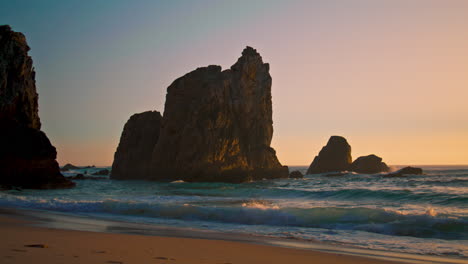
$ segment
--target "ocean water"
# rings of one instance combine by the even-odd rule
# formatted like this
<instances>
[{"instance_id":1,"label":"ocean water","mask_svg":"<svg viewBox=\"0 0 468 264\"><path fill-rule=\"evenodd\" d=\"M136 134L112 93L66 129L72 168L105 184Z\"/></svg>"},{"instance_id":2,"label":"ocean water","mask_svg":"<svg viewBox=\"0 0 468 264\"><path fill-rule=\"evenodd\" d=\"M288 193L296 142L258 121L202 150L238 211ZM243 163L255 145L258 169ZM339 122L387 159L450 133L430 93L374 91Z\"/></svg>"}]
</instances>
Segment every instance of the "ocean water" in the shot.
<instances>
[{"instance_id":1,"label":"ocean water","mask_svg":"<svg viewBox=\"0 0 468 264\"><path fill-rule=\"evenodd\" d=\"M362 248L440 256L468 258L468 166L422 166L426 175L415 175L402 178L384 178L377 175L353 174L337 177L328 177L321 175L308 175L303 179L268 180L257 182L238 184L214 183L188 183L179 181L168 183L137 181L113 181L104 176L98 180L78 180L76 188L67 190L13 190L0 192L0 207L48 210L88 217L158 225L235 233L277 238L286 238L303 242L316 241ZM307 167L290 167L290 170L306 171ZM69 173L71 175L82 170Z\"/></svg>"}]
</instances>

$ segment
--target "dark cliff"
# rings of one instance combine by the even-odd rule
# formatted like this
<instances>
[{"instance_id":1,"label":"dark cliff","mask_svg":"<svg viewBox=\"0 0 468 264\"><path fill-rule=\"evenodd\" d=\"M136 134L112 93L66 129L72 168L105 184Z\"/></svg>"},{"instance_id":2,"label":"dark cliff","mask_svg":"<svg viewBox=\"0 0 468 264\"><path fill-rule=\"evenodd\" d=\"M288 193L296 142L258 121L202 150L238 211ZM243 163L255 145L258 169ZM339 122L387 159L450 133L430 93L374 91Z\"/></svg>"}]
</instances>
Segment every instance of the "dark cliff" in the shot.
<instances>
[{"instance_id":1,"label":"dark cliff","mask_svg":"<svg viewBox=\"0 0 468 264\"><path fill-rule=\"evenodd\" d=\"M273 133L271 86L272 80L269 71L269 65L263 62L261 57L254 48L247 47L238 60L230 69L222 71L220 66L210 66L197 69L174 81L168 88L161 130L160 138L153 152L152 170L151 177L158 179L170 178L191 181L212 181L241 182L266 178L288 177L288 169L280 164L274 150L270 146Z\"/></svg>"},{"instance_id":2,"label":"dark cliff","mask_svg":"<svg viewBox=\"0 0 468 264\"><path fill-rule=\"evenodd\" d=\"M273 133L271 86L272 82L268 66L254 48L246 47L238 61L229 69L222 71L220 66L210 66L199 68L177 79L168 87L164 112L157 138L153 133L152 142L156 142L150 156L146 157L147 149L143 155L145 161L150 158L150 172L144 164L144 171L137 177L152 180L218 181L223 182L242 182L254 180L288 177L288 168L281 165L276 156L275 150L270 147ZM112 174L117 179L115 168L121 167L122 175L129 175L137 168L132 164L123 164L118 158L117 151ZM149 130L149 124L142 124L134 128ZM153 129L159 129L155 123Z\"/></svg>"},{"instance_id":3,"label":"dark cliff","mask_svg":"<svg viewBox=\"0 0 468 264\"><path fill-rule=\"evenodd\" d=\"M41 189L48 188L67 188L75 185L61 175L56 158L56 151L45 134L40 130L41 124L38 113L38 97L35 84L35 74L32 64L32 60L28 53L29 49L24 34L12 31L9 26L0 26L0 157L0 185L7 187L37 188Z\"/></svg>"},{"instance_id":4,"label":"dark cliff","mask_svg":"<svg viewBox=\"0 0 468 264\"><path fill-rule=\"evenodd\" d=\"M159 138L160 127L162 118L160 113L155 110L132 115L125 125L121 136L119 145L115 153L111 174L111 178L116 179L143 179L147 178L150 172L150 164L153 150Z\"/></svg>"}]
</instances>

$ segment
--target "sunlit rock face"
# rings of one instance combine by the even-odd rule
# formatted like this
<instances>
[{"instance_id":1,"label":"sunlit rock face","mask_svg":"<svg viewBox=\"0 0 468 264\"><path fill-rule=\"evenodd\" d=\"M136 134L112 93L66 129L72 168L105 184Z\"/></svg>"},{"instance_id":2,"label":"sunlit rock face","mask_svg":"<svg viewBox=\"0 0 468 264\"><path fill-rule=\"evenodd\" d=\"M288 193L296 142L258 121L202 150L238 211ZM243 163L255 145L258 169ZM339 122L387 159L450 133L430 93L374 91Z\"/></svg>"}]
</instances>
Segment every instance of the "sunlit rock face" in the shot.
<instances>
[{"instance_id":1,"label":"sunlit rock face","mask_svg":"<svg viewBox=\"0 0 468 264\"><path fill-rule=\"evenodd\" d=\"M271 87L272 81L268 66L254 48L246 47L238 61L229 69L222 71L220 66L211 66L199 68L177 79L168 87L164 112L159 139L153 151L149 179L158 180L212 181L229 182L241 182L253 180L288 177L288 168L281 165L276 156L275 150L270 147L273 133Z\"/></svg>"},{"instance_id":2,"label":"sunlit rock face","mask_svg":"<svg viewBox=\"0 0 468 264\"><path fill-rule=\"evenodd\" d=\"M155 110L132 115L125 125L121 136L119 145L115 153L112 167L111 178L116 179L145 179L149 177L151 159L153 150L156 145L159 138L160 129L162 117L160 113Z\"/></svg>"},{"instance_id":3,"label":"sunlit rock face","mask_svg":"<svg viewBox=\"0 0 468 264\"><path fill-rule=\"evenodd\" d=\"M358 158L353 162L351 166L351 170L358 173L372 174L376 173L385 172L389 171L389 168L386 163L382 162L382 158L377 156L373 154L366 156L362 156Z\"/></svg>"},{"instance_id":4,"label":"sunlit rock face","mask_svg":"<svg viewBox=\"0 0 468 264\"><path fill-rule=\"evenodd\" d=\"M40 130L41 124L38 113L38 95L36 91L35 76L31 58L28 54L29 49L24 34L12 31L9 26L0 26L0 185L7 188L15 187L45 189L52 188L66 188L74 186L72 182L66 179L61 175L56 158L56 151L45 134Z\"/></svg>"},{"instance_id":5,"label":"sunlit rock face","mask_svg":"<svg viewBox=\"0 0 468 264\"><path fill-rule=\"evenodd\" d=\"M341 171L345 171L349 170L352 161L351 152L351 147L345 138L340 136L331 136L326 146L323 147L319 153L314 159L307 171L307 174L314 174L319 173Z\"/></svg>"}]
</instances>

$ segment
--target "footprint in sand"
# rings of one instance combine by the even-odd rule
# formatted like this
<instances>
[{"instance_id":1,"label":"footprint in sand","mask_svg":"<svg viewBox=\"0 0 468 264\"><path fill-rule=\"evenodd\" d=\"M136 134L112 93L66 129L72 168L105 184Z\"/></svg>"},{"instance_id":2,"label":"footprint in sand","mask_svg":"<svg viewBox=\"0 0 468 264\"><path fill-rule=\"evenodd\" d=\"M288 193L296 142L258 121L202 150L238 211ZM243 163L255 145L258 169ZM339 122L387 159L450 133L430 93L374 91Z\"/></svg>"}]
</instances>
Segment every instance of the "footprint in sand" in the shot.
<instances>
[{"instance_id":1,"label":"footprint in sand","mask_svg":"<svg viewBox=\"0 0 468 264\"><path fill-rule=\"evenodd\" d=\"M27 252L27 250L17 249L12 249L12 251L19 252Z\"/></svg>"},{"instance_id":2,"label":"footprint in sand","mask_svg":"<svg viewBox=\"0 0 468 264\"><path fill-rule=\"evenodd\" d=\"M48 248L48 246L44 244L31 244L29 245L24 245L25 247L40 248Z\"/></svg>"},{"instance_id":3,"label":"footprint in sand","mask_svg":"<svg viewBox=\"0 0 468 264\"><path fill-rule=\"evenodd\" d=\"M161 257L154 257L154 259L163 260L169 260L173 261L177 259L173 258Z\"/></svg>"}]
</instances>

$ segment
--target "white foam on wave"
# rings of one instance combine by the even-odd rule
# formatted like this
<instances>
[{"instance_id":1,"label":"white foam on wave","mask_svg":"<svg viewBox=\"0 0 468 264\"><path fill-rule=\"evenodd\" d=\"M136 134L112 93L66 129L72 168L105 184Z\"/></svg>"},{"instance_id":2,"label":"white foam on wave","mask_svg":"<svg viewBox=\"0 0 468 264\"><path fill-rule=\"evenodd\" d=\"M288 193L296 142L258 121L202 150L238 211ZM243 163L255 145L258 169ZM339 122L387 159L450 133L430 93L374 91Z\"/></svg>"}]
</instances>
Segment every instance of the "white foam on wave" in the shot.
<instances>
[{"instance_id":1,"label":"white foam on wave","mask_svg":"<svg viewBox=\"0 0 468 264\"><path fill-rule=\"evenodd\" d=\"M281 208L279 206L263 200L253 200L243 203L242 202L242 207L253 208L263 210L264 210L272 209L277 210Z\"/></svg>"}]
</instances>

